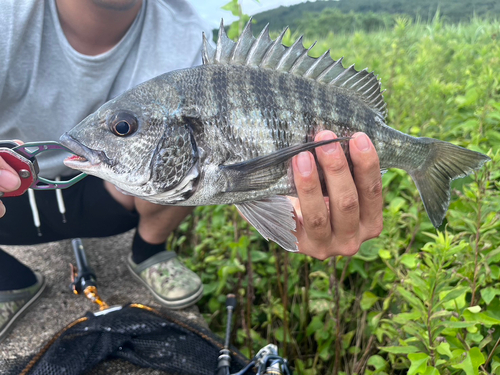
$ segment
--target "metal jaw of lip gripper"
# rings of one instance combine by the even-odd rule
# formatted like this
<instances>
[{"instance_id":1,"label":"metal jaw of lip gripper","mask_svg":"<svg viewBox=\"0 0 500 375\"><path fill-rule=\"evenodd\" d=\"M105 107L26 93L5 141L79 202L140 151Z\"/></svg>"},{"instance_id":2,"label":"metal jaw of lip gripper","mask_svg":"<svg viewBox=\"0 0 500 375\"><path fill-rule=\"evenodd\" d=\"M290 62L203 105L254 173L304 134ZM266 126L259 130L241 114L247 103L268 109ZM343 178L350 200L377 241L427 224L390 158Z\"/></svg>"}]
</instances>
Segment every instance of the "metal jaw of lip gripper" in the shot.
<instances>
[{"instance_id":1,"label":"metal jaw of lip gripper","mask_svg":"<svg viewBox=\"0 0 500 375\"><path fill-rule=\"evenodd\" d=\"M51 150L61 150L73 153L73 152L64 146L57 142L51 141L45 142L32 142L23 144L12 148L12 150L33 163L32 160L38 155L43 152ZM46 190L63 189L71 186L78 182L88 175L81 173L66 181L54 181L38 176L38 171L36 171L33 182L30 186L31 189L38 190Z\"/></svg>"}]
</instances>

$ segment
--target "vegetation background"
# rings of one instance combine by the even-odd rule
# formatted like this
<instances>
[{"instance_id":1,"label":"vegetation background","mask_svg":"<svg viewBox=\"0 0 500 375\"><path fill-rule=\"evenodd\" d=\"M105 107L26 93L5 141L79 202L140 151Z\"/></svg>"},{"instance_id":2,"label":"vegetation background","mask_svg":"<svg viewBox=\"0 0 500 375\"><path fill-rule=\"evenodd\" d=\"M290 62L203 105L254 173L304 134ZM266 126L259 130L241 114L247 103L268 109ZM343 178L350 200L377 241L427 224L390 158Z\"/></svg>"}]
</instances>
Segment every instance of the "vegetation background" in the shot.
<instances>
[{"instance_id":1,"label":"vegetation background","mask_svg":"<svg viewBox=\"0 0 500 375\"><path fill-rule=\"evenodd\" d=\"M184 222L170 239L169 246L181 254L188 265L202 276L205 287L204 298L199 305L213 331L223 334L225 293L236 293L239 299L233 341L249 358L268 342L277 344L282 355L290 360L297 374L467 374L500 374L500 210L500 23L492 17L499 8L498 1L440 1L438 9L436 1L368 0L337 1L308 3L314 13L279 8L271 20L268 13L254 17L258 27L268 22L281 29L280 20L292 25L294 33L286 35L286 43L291 44L301 32L306 34L306 46L319 39L311 54L317 57L330 48L334 59L345 56L345 66L355 63L358 70L368 67L381 77L389 110L388 125L415 136L433 137L488 154L493 160L474 176L454 181L452 199L445 223L437 232L430 223L411 178L402 170L391 170L384 175L384 230L380 237L365 243L353 258L337 257L323 262L298 254L290 254L263 239L241 219L232 206L199 207L191 218ZM234 0L225 7L241 17L232 27L231 34L235 38L247 18Z\"/></svg>"}]
</instances>

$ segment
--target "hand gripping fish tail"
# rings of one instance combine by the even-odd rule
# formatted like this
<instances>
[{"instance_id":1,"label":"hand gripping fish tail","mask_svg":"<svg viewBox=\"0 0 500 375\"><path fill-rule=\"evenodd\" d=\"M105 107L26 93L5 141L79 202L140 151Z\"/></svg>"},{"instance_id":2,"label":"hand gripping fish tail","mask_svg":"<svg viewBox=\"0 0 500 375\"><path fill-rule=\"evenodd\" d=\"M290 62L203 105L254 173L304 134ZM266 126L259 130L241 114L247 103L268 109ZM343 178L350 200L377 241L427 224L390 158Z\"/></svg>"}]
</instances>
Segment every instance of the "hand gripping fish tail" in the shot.
<instances>
[{"instance_id":1,"label":"hand gripping fish tail","mask_svg":"<svg viewBox=\"0 0 500 375\"><path fill-rule=\"evenodd\" d=\"M336 134L352 170L347 138L361 131L370 138L378 154L381 169L398 168L407 171L413 178L432 223L437 227L442 223L450 201L450 183L453 179L470 174L490 159L486 156L436 139L412 137L386 125L386 107L380 80L373 72L343 66L341 58L333 61L328 51L318 58L310 57L300 38L290 47L282 45L283 33L275 40L271 40L267 26L256 39L252 33L250 20L237 42L228 39L222 23L215 49L204 36L203 65L169 72L143 83L104 104L61 138L61 143L82 158L67 158L65 165L110 181L122 191L154 203L190 206L220 204L235 204L248 221L267 239L273 240L287 250L298 251L293 204L284 195L296 195L290 159L299 152L317 147L314 138L322 130L331 130Z\"/></svg>"}]
</instances>

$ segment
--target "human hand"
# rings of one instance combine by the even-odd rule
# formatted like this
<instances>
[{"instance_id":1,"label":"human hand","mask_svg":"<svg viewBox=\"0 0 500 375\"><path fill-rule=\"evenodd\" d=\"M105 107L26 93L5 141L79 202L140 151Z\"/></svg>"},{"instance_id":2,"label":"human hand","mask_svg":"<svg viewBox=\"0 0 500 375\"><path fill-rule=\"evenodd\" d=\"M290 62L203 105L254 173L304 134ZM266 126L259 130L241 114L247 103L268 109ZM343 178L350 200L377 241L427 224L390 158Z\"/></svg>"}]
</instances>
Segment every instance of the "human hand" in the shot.
<instances>
[{"instance_id":1,"label":"human hand","mask_svg":"<svg viewBox=\"0 0 500 375\"><path fill-rule=\"evenodd\" d=\"M0 192L5 193L3 192L8 192L13 191L19 188L21 184L20 178L14 169L7 164L4 159L0 157ZM5 212L5 207L0 200L0 218L4 216Z\"/></svg>"},{"instance_id":2,"label":"human hand","mask_svg":"<svg viewBox=\"0 0 500 375\"><path fill-rule=\"evenodd\" d=\"M381 176L378 156L372 143L364 133L355 133L349 143L350 156L354 166L354 180L351 174L345 155L339 143L334 143L316 148L316 155L323 171L329 197L323 197L321 186L313 155L309 152L303 152L293 158L294 181L297 189L298 199L291 198L296 210L297 224L296 235L300 252L322 260L337 255L351 256L357 253L363 242L380 235L383 228L382 209L383 205ZM337 138L331 131L323 131L317 134L315 141Z\"/></svg>"}]
</instances>

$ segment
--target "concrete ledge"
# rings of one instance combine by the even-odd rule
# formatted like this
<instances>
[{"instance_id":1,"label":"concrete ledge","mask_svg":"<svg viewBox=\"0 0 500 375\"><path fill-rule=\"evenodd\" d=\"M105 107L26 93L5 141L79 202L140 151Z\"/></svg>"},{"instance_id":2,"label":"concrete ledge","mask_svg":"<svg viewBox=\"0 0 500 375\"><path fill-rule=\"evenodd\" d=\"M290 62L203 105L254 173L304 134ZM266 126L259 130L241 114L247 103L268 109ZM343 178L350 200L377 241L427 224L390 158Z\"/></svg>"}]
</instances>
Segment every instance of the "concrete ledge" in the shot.
<instances>
[{"instance_id":1,"label":"concrete ledge","mask_svg":"<svg viewBox=\"0 0 500 375\"><path fill-rule=\"evenodd\" d=\"M56 333L74 320L84 315L86 311L98 311L98 307L82 296L75 296L70 289L70 264L75 262L70 240L32 246L2 246L3 249L27 265L43 274L47 280L47 289L40 299L16 325L8 338L0 346L0 369L5 368L8 363L21 357L26 357L35 353ZM97 274L99 295L110 305L120 305L131 302L145 304L158 309L162 309L147 289L133 278L126 266L126 258L130 251L133 231L121 235L105 238L82 239L90 264ZM93 374L160 374L163 372L141 369L124 361L116 360L100 365ZM197 307L195 306L177 312L192 321L197 325L208 327Z\"/></svg>"}]
</instances>

